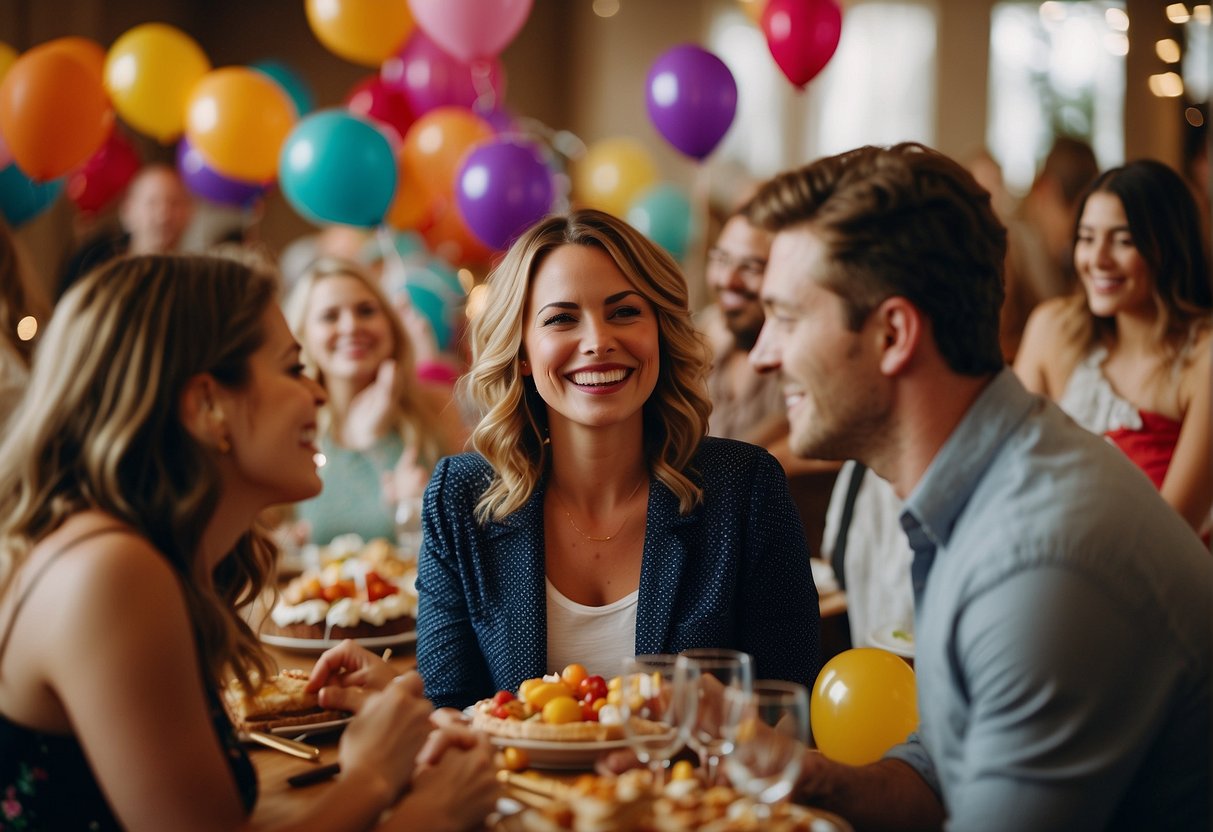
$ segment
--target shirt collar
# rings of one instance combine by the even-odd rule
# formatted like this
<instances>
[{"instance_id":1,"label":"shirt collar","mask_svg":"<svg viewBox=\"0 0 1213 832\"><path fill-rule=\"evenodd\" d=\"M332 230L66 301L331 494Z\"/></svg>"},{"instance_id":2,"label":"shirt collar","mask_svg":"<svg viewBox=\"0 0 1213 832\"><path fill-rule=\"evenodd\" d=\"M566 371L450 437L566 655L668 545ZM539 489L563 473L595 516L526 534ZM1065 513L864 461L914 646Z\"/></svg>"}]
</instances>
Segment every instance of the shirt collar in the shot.
<instances>
[{"instance_id":1,"label":"shirt collar","mask_svg":"<svg viewBox=\"0 0 1213 832\"><path fill-rule=\"evenodd\" d=\"M994 377L977 398L935 456L918 484L905 503L905 514L902 518L903 528L919 527L936 546L946 546L956 521L995 456L1008 436L1026 418L1037 398L1027 391L1009 368L1005 368Z\"/></svg>"}]
</instances>

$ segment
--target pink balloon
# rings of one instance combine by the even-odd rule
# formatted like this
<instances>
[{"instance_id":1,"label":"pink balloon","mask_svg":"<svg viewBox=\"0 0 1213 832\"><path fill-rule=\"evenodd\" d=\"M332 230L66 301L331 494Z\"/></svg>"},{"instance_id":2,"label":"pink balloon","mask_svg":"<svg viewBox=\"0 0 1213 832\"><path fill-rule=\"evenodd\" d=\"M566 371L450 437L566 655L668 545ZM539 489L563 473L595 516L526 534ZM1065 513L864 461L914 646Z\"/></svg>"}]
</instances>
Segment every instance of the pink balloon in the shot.
<instances>
[{"instance_id":1,"label":"pink balloon","mask_svg":"<svg viewBox=\"0 0 1213 832\"><path fill-rule=\"evenodd\" d=\"M396 135L392 145L397 146L415 120L415 115L403 93L397 88L387 84L377 75L372 75L359 82L346 96L346 107L352 113L368 118L374 122L392 128Z\"/></svg>"},{"instance_id":2,"label":"pink balloon","mask_svg":"<svg viewBox=\"0 0 1213 832\"><path fill-rule=\"evenodd\" d=\"M462 62L444 50L419 28L415 28L406 44L382 64L379 75L385 83L401 91L417 117L442 106L459 106L471 109L480 102L489 110L499 106L504 97L505 75L499 59L494 58L471 65Z\"/></svg>"},{"instance_id":3,"label":"pink balloon","mask_svg":"<svg viewBox=\"0 0 1213 832\"><path fill-rule=\"evenodd\" d=\"M792 83L801 89L824 68L835 52L840 38L842 13L835 0L769 0L762 13L761 24L770 50L779 67Z\"/></svg>"},{"instance_id":4,"label":"pink balloon","mask_svg":"<svg viewBox=\"0 0 1213 832\"><path fill-rule=\"evenodd\" d=\"M408 0L416 24L447 52L465 63L495 57L514 39L529 15L533 0Z\"/></svg>"}]
</instances>

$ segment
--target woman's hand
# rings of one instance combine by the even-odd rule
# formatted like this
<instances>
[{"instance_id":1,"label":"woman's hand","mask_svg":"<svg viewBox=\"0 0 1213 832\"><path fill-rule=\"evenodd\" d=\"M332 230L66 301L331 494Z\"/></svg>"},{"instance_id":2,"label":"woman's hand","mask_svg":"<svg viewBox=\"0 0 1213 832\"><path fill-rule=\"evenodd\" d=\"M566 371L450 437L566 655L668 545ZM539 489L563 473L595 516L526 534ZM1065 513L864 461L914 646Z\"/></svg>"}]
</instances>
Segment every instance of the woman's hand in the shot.
<instances>
[{"instance_id":1,"label":"woman's hand","mask_svg":"<svg viewBox=\"0 0 1213 832\"><path fill-rule=\"evenodd\" d=\"M481 828L487 815L494 809L501 788L496 779L491 747L486 737L467 731L448 733L448 729L440 729L431 734L445 734L444 738L433 741L433 747L442 747L442 753L434 764L422 766L419 761L410 793L401 801L382 828L393 830L426 830L430 832L443 832Z\"/></svg>"},{"instance_id":2,"label":"woman's hand","mask_svg":"<svg viewBox=\"0 0 1213 832\"><path fill-rule=\"evenodd\" d=\"M364 688L372 690L383 690L397 674L388 663L351 640L347 639L336 646L325 651L316 662L309 676L307 692L344 688ZM324 707L332 707L325 700ZM322 693L322 699L326 699L326 695Z\"/></svg>"},{"instance_id":3,"label":"woman's hand","mask_svg":"<svg viewBox=\"0 0 1213 832\"><path fill-rule=\"evenodd\" d=\"M343 776L382 782L385 800L391 802L412 781L418 756L431 732L430 715L433 707L424 696L421 677L413 671L396 678L380 691L371 691L365 688L325 688L322 692L322 704L355 711L355 715L340 740L339 759ZM336 692L340 701L324 703L324 694Z\"/></svg>"},{"instance_id":4,"label":"woman's hand","mask_svg":"<svg viewBox=\"0 0 1213 832\"><path fill-rule=\"evenodd\" d=\"M388 431L396 369L396 361L388 359L381 363L375 378L369 385L354 396L350 403L348 411L341 420L339 441L343 446L360 451L368 449Z\"/></svg>"},{"instance_id":5,"label":"woman's hand","mask_svg":"<svg viewBox=\"0 0 1213 832\"><path fill-rule=\"evenodd\" d=\"M418 504L419 509L420 500L430 479L431 472L417 462L419 449L414 445L406 448L392 470L382 474L381 488L385 502L392 506L405 501L412 501Z\"/></svg>"}]
</instances>

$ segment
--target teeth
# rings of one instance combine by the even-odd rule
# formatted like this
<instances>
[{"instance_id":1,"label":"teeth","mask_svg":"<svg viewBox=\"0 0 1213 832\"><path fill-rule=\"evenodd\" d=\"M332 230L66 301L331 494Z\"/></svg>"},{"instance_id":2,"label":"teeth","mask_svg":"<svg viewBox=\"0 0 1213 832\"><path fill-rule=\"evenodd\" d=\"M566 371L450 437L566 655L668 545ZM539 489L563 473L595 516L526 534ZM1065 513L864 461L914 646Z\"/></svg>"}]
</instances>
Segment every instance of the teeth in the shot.
<instances>
[{"instance_id":1,"label":"teeth","mask_svg":"<svg viewBox=\"0 0 1213 832\"><path fill-rule=\"evenodd\" d=\"M573 382L579 385L605 385L617 383L625 378L628 371L624 368L603 372L579 372L572 375Z\"/></svg>"}]
</instances>

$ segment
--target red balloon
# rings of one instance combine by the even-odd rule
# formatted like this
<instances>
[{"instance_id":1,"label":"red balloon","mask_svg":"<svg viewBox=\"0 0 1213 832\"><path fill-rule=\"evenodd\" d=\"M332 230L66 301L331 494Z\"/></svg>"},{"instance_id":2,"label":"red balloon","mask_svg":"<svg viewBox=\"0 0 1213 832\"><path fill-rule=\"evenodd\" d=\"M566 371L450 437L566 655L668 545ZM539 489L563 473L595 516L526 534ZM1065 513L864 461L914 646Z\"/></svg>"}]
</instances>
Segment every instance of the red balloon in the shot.
<instances>
[{"instance_id":1,"label":"red balloon","mask_svg":"<svg viewBox=\"0 0 1213 832\"><path fill-rule=\"evenodd\" d=\"M360 82L351 90L346 99L347 109L354 114L363 116L381 125L385 125L393 129L397 134L392 141L393 145L397 147L415 120L415 116L407 98L399 89L385 82L378 75L372 75Z\"/></svg>"},{"instance_id":2,"label":"red balloon","mask_svg":"<svg viewBox=\"0 0 1213 832\"><path fill-rule=\"evenodd\" d=\"M842 12L835 0L768 0L762 14L761 26L773 57L780 68L792 83L801 89L824 68L835 52L840 38Z\"/></svg>"},{"instance_id":3,"label":"red balloon","mask_svg":"<svg viewBox=\"0 0 1213 832\"><path fill-rule=\"evenodd\" d=\"M142 164L140 157L128 138L116 129L95 153L76 171L69 176L66 189L68 196L81 211L89 213L101 210L123 191L139 170Z\"/></svg>"}]
</instances>

